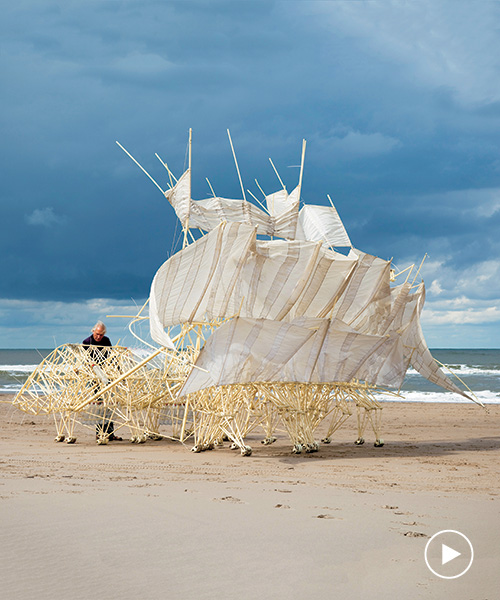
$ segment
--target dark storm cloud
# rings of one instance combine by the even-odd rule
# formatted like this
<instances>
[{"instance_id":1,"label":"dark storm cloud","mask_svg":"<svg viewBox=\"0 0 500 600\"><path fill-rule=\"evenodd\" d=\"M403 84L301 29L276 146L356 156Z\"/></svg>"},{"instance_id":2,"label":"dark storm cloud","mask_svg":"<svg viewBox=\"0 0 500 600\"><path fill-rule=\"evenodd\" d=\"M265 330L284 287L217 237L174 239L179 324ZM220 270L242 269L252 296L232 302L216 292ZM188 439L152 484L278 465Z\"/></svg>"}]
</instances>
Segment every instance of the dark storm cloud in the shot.
<instances>
[{"instance_id":1,"label":"dark storm cloud","mask_svg":"<svg viewBox=\"0 0 500 600\"><path fill-rule=\"evenodd\" d=\"M178 176L185 166L187 131L194 128L193 194L196 199L208 194L207 175L219 195L241 197L225 129L230 128L246 187L255 191L255 176L268 193L280 187L267 159L271 155L289 188L297 183L301 139L308 139L303 194L306 203L325 203L330 192L357 247L384 257L415 258L430 250L451 273L500 254L495 198L500 185L500 93L496 68L498 9L491 3L479 3L291 2L133 2L20 2L5 9L0 26L2 88L0 110L2 167L0 241L3 298L61 300L145 297L155 270L171 250L176 221L172 209L158 191L113 142L118 139L165 188L167 175L153 154L157 151Z\"/></svg>"}]
</instances>

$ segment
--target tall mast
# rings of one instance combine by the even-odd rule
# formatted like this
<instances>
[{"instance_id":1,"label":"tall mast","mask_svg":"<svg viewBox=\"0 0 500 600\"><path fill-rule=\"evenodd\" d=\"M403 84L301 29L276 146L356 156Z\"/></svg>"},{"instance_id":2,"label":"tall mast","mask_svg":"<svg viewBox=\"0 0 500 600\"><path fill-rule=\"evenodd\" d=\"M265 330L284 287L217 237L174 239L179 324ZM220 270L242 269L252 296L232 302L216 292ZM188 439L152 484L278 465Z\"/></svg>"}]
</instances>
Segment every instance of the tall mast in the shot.
<instances>
[{"instance_id":1,"label":"tall mast","mask_svg":"<svg viewBox=\"0 0 500 600\"><path fill-rule=\"evenodd\" d=\"M191 175L192 153L192 128L190 128L189 131L188 157L189 182L189 204L191 201L192 192ZM184 226L184 232L183 249L188 245L188 237L187 239L189 228L189 211L188 216L186 222Z\"/></svg>"},{"instance_id":2,"label":"tall mast","mask_svg":"<svg viewBox=\"0 0 500 600\"><path fill-rule=\"evenodd\" d=\"M298 186L299 186L299 199L300 201L301 187L302 185L303 171L305 159L306 144L306 140L304 139L303 138L302 146L301 165L300 169L299 182Z\"/></svg>"}]
</instances>

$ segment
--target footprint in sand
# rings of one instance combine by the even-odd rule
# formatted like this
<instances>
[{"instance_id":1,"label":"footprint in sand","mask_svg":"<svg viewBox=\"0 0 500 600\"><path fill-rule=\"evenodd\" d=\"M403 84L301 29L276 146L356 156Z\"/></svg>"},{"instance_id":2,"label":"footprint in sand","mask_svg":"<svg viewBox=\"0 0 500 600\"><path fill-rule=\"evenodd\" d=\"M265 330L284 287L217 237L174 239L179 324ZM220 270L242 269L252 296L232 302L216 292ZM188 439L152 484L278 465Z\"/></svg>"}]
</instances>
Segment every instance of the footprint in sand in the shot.
<instances>
[{"instance_id":1,"label":"footprint in sand","mask_svg":"<svg viewBox=\"0 0 500 600\"><path fill-rule=\"evenodd\" d=\"M239 499L232 496L225 496L227 497L217 498L212 499L215 501L224 501L234 503L243 504L243 502Z\"/></svg>"}]
</instances>

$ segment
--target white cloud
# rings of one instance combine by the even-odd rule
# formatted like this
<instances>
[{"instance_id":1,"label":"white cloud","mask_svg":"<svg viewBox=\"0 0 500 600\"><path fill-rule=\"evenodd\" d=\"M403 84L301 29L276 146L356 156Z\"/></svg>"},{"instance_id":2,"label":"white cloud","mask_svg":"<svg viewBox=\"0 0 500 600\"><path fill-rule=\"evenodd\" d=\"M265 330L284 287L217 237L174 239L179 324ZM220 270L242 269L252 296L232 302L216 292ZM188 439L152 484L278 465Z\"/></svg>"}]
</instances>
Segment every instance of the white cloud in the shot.
<instances>
[{"instance_id":1,"label":"white cloud","mask_svg":"<svg viewBox=\"0 0 500 600\"><path fill-rule=\"evenodd\" d=\"M52 207L46 207L42 209L36 209L29 215L26 218L27 223L31 225L38 226L49 227L53 225L60 224L64 223L65 219L64 217L56 215Z\"/></svg>"},{"instance_id":2,"label":"white cloud","mask_svg":"<svg viewBox=\"0 0 500 600\"><path fill-rule=\"evenodd\" d=\"M500 99L500 83L498 77L498 56L500 51L498 34L499 18L498 2L473 2L421 0L417 2L310 2L305 9L309 12L315 11L325 24L338 32L352 36L374 53L404 68L409 79L413 78L438 88L445 87L453 89L462 101L468 103L487 103Z\"/></svg>"},{"instance_id":3,"label":"white cloud","mask_svg":"<svg viewBox=\"0 0 500 600\"><path fill-rule=\"evenodd\" d=\"M500 310L495 306L490 306L484 309L478 308L470 308L466 310L435 310L430 307L424 309L422 320L426 325L433 325L454 324L458 325L475 324L500 323Z\"/></svg>"},{"instance_id":4,"label":"white cloud","mask_svg":"<svg viewBox=\"0 0 500 600\"><path fill-rule=\"evenodd\" d=\"M138 344L128 330L129 318L107 318L107 316L132 315L137 314L144 301L139 301L136 305L132 300L123 301L106 298L98 298L80 302L68 302L0 299L0 334L1 346L5 348L51 348L67 343L79 343L88 335L98 319L106 323L109 336L114 344L134 346ZM147 337L148 324L146 320L143 325L136 328L143 337Z\"/></svg>"},{"instance_id":5,"label":"white cloud","mask_svg":"<svg viewBox=\"0 0 500 600\"><path fill-rule=\"evenodd\" d=\"M429 289L430 293L437 295L441 294L443 291L440 284L438 280L433 280Z\"/></svg>"}]
</instances>

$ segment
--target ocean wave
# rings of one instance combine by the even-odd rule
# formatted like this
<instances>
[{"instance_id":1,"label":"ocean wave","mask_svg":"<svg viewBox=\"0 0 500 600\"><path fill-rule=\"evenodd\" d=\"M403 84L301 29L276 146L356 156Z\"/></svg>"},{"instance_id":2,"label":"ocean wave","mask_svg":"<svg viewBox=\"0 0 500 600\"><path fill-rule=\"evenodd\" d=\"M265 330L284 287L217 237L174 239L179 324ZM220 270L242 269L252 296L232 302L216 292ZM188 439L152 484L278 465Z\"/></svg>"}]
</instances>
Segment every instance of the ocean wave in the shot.
<instances>
[{"instance_id":1,"label":"ocean wave","mask_svg":"<svg viewBox=\"0 0 500 600\"><path fill-rule=\"evenodd\" d=\"M16 394L21 390L22 386L22 384L18 384L12 383L10 384L4 384L0 386L0 394Z\"/></svg>"},{"instance_id":2,"label":"ocean wave","mask_svg":"<svg viewBox=\"0 0 500 600\"><path fill-rule=\"evenodd\" d=\"M408 391L401 393L402 397L398 398L387 396L377 396L377 400L384 402L412 402L435 403L471 403L471 401L455 393L434 391L430 392L422 391ZM473 392L477 399L484 404L500 404L500 394L489 390Z\"/></svg>"},{"instance_id":3,"label":"ocean wave","mask_svg":"<svg viewBox=\"0 0 500 600\"><path fill-rule=\"evenodd\" d=\"M0 375L3 374L13 376L17 374L29 374L33 372L39 365L37 364L33 365L25 364L19 364L15 365L0 365Z\"/></svg>"},{"instance_id":4,"label":"ocean wave","mask_svg":"<svg viewBox=\"0 0 500 600\"><path fill-rule=\"evenodd\" d=\"M470 365L462 364L460 365L446 365L441 369L447 374L451 374L455 373L461 377L469 375L488 376L493 376L500 377L500 367L488 368L490 367L483 367L479 365ZM411 366L407 371L407 376L420 376L420 374Z\"/></svg>"}]
</instances>

